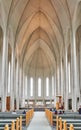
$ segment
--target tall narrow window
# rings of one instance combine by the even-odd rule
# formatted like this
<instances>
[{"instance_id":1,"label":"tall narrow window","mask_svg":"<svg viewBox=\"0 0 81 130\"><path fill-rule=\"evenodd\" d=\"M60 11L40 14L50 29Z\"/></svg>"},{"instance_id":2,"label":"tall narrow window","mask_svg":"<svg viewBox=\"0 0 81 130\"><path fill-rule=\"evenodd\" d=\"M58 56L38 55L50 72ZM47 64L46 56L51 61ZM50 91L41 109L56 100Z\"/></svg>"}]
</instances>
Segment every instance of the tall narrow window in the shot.
<instances>
[{"instance_id":1,"label":"tall narrow window","mask_svg":"<svg viewBox=\"0 0 81 130\"><path fill-rule=\"evenodd\" d=\"M27 96L27 75L25 78L25 96Z\"/></svg>"},{"instance_id":2,"label":"tall narrow window","mask_svg":"<svg viewBox=\"0 0 81 130\"><path fill-rule=\"evenodd\" d=\"M54 76L52 76L52 96L54 96Z\"/></svg>"},{"instance_id":3,"label":"tall narrow window","mask_svg":"<svg viewBox=\"0 0 81 130\"><path fill-rule=\"evenodd\" d=\"M41 97L41 78L38 78L38 97Z\"/></svg>"},{"instance_id":4,"label":"tall narrow window","mask_svg":"<svg viewBox=\"0 0 81 130\"><path fill-rule=\"evenodd\" d=\"M31 76L30 81L30 96L33 96L33 78Z\"/></svg>"},{"instance_id":5,"label":"tall narrow window","mask_svg":"<svg viewBox=\"0 0 81 130\"><path fill-rule=\"evenodd\" d=\"M49 94L49 78L47 76L46 81L46 95L48 98Z\"/></svg>"},{"instance_id":6,"label":"tall narrow window","mask_svg":"<svg viewBox=\"0 0 81 130\"><path fill-rule=\"evenodd\" d=\"M58 83L57 81L58 85L58 93L60 93L60 89L59 78L59 67L57 70L58 75L57 73L58 77Z\"/></svg>"},{"instance_id":7,"label":"tall narrow window","mask_svg":"<svg viewBox=\"0 0 81 130\"><path fill-rule=\"evenodd\" d=\"M70 81L70 62L68 65L68 69L69 75L68 73L69 78L68 76L69 82L69 94L71 92L71 88Z\"/></svg>"},{"instance_id":8,"label":"tall narrow window","mask_svg":"<svg viewBox=\"0 0 81 130\"><path fill-rule=\"evenodd\" d=\"M8 74L8 93L10 93L10 68L11 70L10 65L10 61L9 63Z\"/></svg>"}]
</instances>

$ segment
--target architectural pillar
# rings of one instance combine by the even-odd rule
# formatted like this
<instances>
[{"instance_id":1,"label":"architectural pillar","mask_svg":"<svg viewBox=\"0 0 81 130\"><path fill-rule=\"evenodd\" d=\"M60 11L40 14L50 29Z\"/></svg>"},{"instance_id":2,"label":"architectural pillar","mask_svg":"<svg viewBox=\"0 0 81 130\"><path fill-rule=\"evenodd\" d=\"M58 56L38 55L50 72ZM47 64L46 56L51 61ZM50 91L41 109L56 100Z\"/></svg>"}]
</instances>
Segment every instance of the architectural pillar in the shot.
<instances>
[{"instance_id":1,"label":"architectural pillar","mask_svg":"<svg viewBox=\"0 0 81 130\"><path fill-rule=\"evenodd\" d=\"M19 110L19 64L17 59L16 70L16 109Z\"/></svg>"},{"instance_id":2,"label":"architectural pillar","mask_svg":"<svg viewBox=\"0 0 81 130\"><path fill-rule=\"evenodd\" d=\"M50 102L51 107L52 105L52 76L50 74L49 79L49 92Z\"/></svg>"},{"instance_id":3,"label":"architectural pillar","mask_svg":"<svg viewBox=\"0 0 81 130\"><path fill-rule=\"evenodd\" d=\"M71 53L72 57L71 55L72 65L71 64L72 73L74 73L70 76L73 76L73 81L72 86L73 84L72 89L72 108L75 112L76 111L77 103L77 89L78 85L77 80L77 68L76 55L76 42L75 33L73 32L71 36L72 38L71 50L72 52Z\"/></svg>"},{"instance_id":4,"label":"architectural pillar","mask_svg":"<svg viewBox=\"0 0 81 130\"><path fill-rule=\"evenodd\" d=\"M67 51L67 47L65 47L65 62L64 60L65 68L65 90L64 92L65 94L64 98L65 102L64 100L65 104L65 110L68 110L68 58Z\"/></svg>"},{"instance_id":5,"label":"architectural pillar","mask_svg":"<svg viewBox=\"0 0 81 130\"><path fill-rule=\"evenodd\" d=\"M41 78L41 87L42 91L41 91L42 93L43 103L45 107L45 98L44 85L44 74Z\"/></svg>"},{"instance_id":6,"label":"architectural pillar","mask_svg":"<svg viewBox=\"0 0 81 130\"><path fill-rule=\"evenodd\" d=\"M59 87L59 83L58 79L59 75L58 77L59 71L58 70L58 66L56 66L56 73L55 71L56 79L56 95L60 94L59 93L59 89L58 91Z\"/></svg>"},{"instance_id":7,"label":"architectural pillar","mask_svg":"<svg viewBox=\"0 0 81 130\"><path fill-rule=\"evenodd\" d=\"M61 69L61 90L62 100L63 98L63 70L62 59L61 61L61 65L60 63Z\"/></svg>"},{"instance_id":8,"label":"architectural pillar","mask_svg":"<svg viewBox=\"0 0 81 130\"><path fill-rule=\"evenodd\" d=\"M28 78L26 74L25 79L25 94L26 104L27 107L28 103L27 98L28 94L27 96L28 87L27 89L28 85L27 87Z\"/></svg>"},{"instance_id":9,"label":"architectural pillar","mask_svg":"<svg viewBox=\"0 0 81 130\"><path fill-rule=\"evenodd\" d=\"M6 87L5 89L6 93L6 97L8 94L8 39L7 39L6 52L6 77L5 82L6 80Z\"/></svg>"},{"instance_id":10,"label":"architectural pillar","mask_svg":"<svg viewBox=\"0 0 81 130\"><path fill-rule=\"evenodd\" d=\"M54 74L54 107L56 107L56 98L57 92L56 87L57 89L56 84L57 80L56 82L57 78L56 80L56 71Z\"/></svg>"},{"instance_id":11,"label":"architectural pillar","mask_svg":"<svg viewBox=\"0 0 81 130\"><path fill-rule=\"evenodd\" d=\"M43 84L44 89L43 87L44 91L44 99L46 99L46 77L44 76L43 78L43 82L44 86Z\"/></svg>"},{"instance_id":12,"label":"architectural pillar","mask_svg":"<svg viewBox=\"0 0 81 130\"><path fill-rule=\"evenodd\" d=\"M11 110L14 110L14 95L15 89L14 91L15 82L14 84L15 78L14 80L15 76L14 74L15 70L15 54L14 49L12 49L12 53L11 62L11 91L10 96L11 94L10 99L11 99L10 104Z\"/></svg>"},{"instance_id":13,"label":"architectural pillar","mask_svg":"<svg viewBox=\"0 0 81 130\"><path fill-rule=\"evenodd\" d=\"M62 65L61 62L62 64L62 57L60 56L59 66L58 71L58 77L59 83L58 94L61 95L61 89L62 85L61 87L62 76L61 78L62 71L62 67L61 69ZM61 55L61 54L60 53L60 55Z\"/></svg>"},{"instance_id":14,"label":"architectural pillar","mask_svg":"<svg viewBox=\"0 0 81 130\"><path fill-rule=\"evenodd\" d=\"M79 51L80 55L80 74L79 77L80 75L79 81L80 79L79 83L80 81L80 86L79 84L80 88L79 86L80 95L79 106L81 103L81 38L80 40L80 44L79 42L80 46L80 53Z\"/></svg>"},{"instance_id":15,"label":"architectural pillar","mask_svg":"<svg viewBox=\"0 0 81 130\"><path fill-rule=\"evenodd\" d=\"M22 108L25 107L25 89L24 91L25 83L25 76L23 71L22 70L23 74L22 73L23 77L22 84L21 93L22 91L21 96L21 106Z\"/></svg>"},{"instance_id":16,"label":"architectural pillar","mask_svg":"<svg viewBox=\"0 0 81 130\"><path fill-rule=\"evenodd\" d=\"M57 77L58 89L58 95L62 94L61 93L61 89L60 78L60 65L57 69Z\"/></svg>"},{"instance_id":17,"label":"architectural pillar","mask_svg":"<svg viewBox=\"0 0 81 130\"><path fill-rule=\"evenodd\" d=\"M21 100L21 90L22 84L21 86L22 80L22 72L20 66L19 68L19 106L20 108Z\"/></svg>"},{"instance_id":18,"label":"architectural pillar","mask_svg":"<svg viewBox=\"0 0 81 130\"><path fill-rule=\"evenodd\" d=\"M7 54L8 50L7 52L8 47L6 46L8 46L7 42L7 38L6 33L4 33L3 38L3 50L2 54L3 52L2 57L2 110L0 110L4 112L6 109L6 86L7 88L6 83L6 77L7 79L6 74L6 60L8 55Z\"/></svg>"},{"instance_id":19,"label":"architectural pillar","mask_svg":"<svg viewBox=\"0 0 81 130\"><path fill-rule=\"evenodd\" d=\"M27 76L25 76L25 99L27 99Z\"/></svg>"}]
</instances>

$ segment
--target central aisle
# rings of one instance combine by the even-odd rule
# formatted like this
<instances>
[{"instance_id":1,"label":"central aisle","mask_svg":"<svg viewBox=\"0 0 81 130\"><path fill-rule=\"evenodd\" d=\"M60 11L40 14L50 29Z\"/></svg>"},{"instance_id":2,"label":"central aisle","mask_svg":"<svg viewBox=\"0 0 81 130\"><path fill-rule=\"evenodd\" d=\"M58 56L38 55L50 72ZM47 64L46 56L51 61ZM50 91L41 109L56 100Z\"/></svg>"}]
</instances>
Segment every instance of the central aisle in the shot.
<instances>
[{"instance_id":1,"label":"central aisle","mask_svg":"<svg viewBox=\"0 0 81 130\"><path fill-rule=\"evenodd\" d=\"M52 129L48 122L46 117L45 116L45 112L34 112L34 116L32 120L27 129L28 130L52 130Z\"/></svg>"}]
</instances>

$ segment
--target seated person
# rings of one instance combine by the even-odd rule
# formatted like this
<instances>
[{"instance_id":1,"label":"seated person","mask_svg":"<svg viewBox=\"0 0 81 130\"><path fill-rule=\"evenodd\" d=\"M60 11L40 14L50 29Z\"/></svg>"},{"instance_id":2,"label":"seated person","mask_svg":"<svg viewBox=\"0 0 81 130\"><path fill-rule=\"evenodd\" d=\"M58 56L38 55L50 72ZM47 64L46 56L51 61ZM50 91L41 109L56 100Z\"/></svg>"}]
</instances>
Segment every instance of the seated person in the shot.
<instances>
[{"instance_id":1,"label":"seated person","mask_svg":"<svg viewBox=\"0 0 81 130\"><path fill-rule=\"evenodd\" d=\"M62 114L62 111L60 109L59 114Z\"/></svg>"},{"instance_id":2,"label":"seated person","mask_svg":"<svg viewBox=\"0 0 81 130\"><path fill-rule=\"evenodd\" d=\"M50 108L50 111L52 111L52 108Z\"/></svg>"},{"instance_id":3,"label":"seated person","mask_svg":"<svg viewBox=\"0 0 81 130\"><path fill-rule=\"evenodd\" d=\"M55 110L55 114L57 114L57 110Z\"/></svg>"},{"instance_id":4,"label":"seated person","mask_svg":"<svg viewBox=\"0 0 81 130\"><path fill-rule=\"evenodd\" d=\"M63 113L64 115L64 111L63 109Z\"/></svg>"},{"instance_id":5,"label":"seated person","mask_svg":"<svg viewBox=\"0 0 81 130\"><path fill-rule=\"evenodd\" d=\"M26 114L26 113L25 109L22 114Z\"/></svg>"},{"instance_id":6,"label":"seated person","mask_svg":"<svg viewBox=\"0 0 81 130\"><path fill-rule=\"evenodd\" d=\"M79 114L81 114L81 105L79 109Z\"/></svg>"}]
</instances>

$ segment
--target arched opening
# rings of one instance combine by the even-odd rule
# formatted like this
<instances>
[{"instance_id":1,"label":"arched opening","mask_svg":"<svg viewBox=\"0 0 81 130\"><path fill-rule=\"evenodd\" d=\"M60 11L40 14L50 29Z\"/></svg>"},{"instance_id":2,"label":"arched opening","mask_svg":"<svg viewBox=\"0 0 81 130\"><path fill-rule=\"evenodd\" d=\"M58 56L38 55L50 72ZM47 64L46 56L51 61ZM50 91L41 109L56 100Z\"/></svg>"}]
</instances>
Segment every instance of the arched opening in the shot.
<instances>
[{"instance_id":1,"label":"arched opening","mask_svg":"<svg viewBox=\"0 0 81 130\"><path fill-rule=\"evenodd\" d=\"M31 76L30 81L30 97L34 96L33 95L33 78Z\"/></svg>"},{"instance_id":2,"label":"arched opening","mask_svg":"<svg viewBox=\"0 0 81 130\"><path fill-rule=\"evenodd\" d=\"M46 97L50 96L49 95L49 78L47 76L46 81Z\"/></svg>"},{"instance_id":3,"label":"arched opening","mask_svg":"<svg viewBox=\"0 0 81 130\"><path fill-rule=\"evenodd\" d=\"M41 97L41 78L38 78L38 97Z\"/></svg>"}]
</instances>

